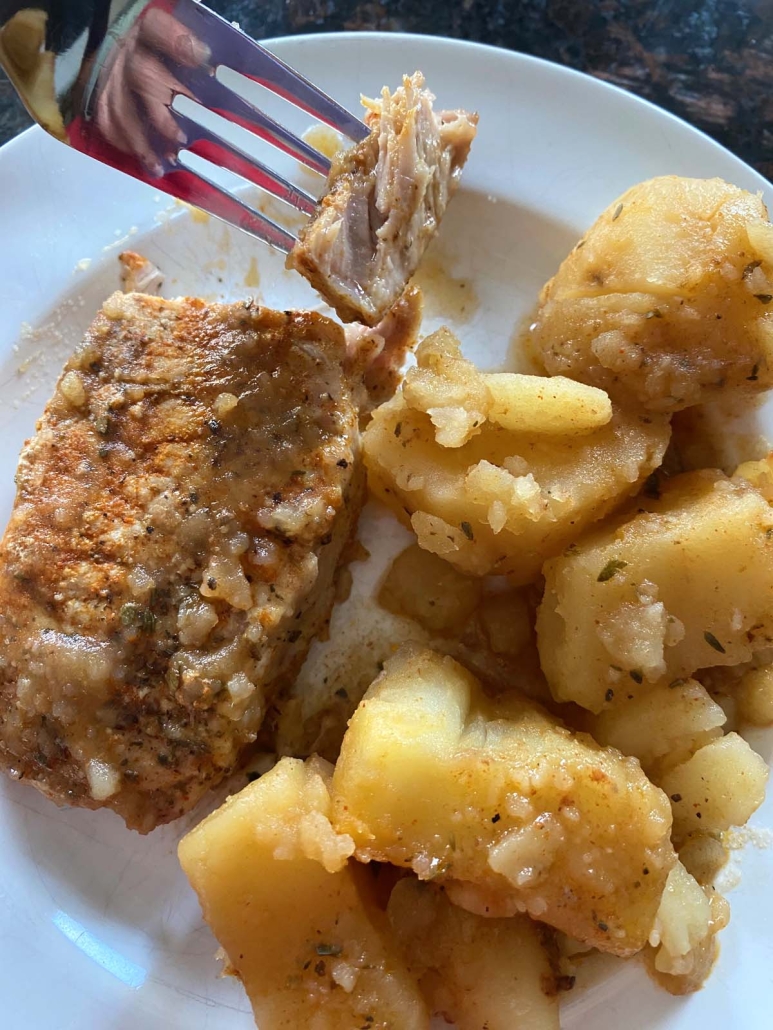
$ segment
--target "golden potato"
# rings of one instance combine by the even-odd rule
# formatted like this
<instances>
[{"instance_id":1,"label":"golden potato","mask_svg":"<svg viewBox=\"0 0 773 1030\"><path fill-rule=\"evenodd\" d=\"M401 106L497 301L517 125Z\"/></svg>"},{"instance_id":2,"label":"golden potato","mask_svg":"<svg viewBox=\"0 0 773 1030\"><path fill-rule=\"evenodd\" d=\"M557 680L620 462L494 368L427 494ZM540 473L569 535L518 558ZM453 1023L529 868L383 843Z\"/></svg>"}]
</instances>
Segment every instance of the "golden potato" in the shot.
<instances>
[{"instance_id":1,"label":"golden potato","mask_svg":"<svg viewBox=\"0 0 773 1030\"><path fill-rule=\"evenodd\" d=\"M741 677L736 686L737 715L740 721L755 726L773 726L773 667L767 664L762 666L748 669Z\"/></svg>"},{"instance_id":2,"label":"golden potato","mask_svg":"<svg viewBox=\"0 0 773 1030\"><path fill-rule=\"evenodd\" d=\"M568 553L545 564L546 589L536 620L541 662L554 696L597 712L617 693L636 694L638 685L689 677L700 668L738 664L773 641L773 609L770 603L770 585L773 580L773 511L759 493L743 482L729 480L719 472L705 471L682 475L664 483L659 497L639 498L640 513L626 521L621 519L578 542Z\"/></svg>"},{"instance_id":3,"label":"golden potato","mask_svg":"<svg viewBox=\"0 0 773 1030\"><path fill-rule=\"evenodd\" d=\"M731 827L744 825L764 800L768 771L765 761L736 733L728 733L723 737L710 741L686 761L667 772L661 779L661 786L671 799L674 818L674 834L683 837L691 832L718 833Z\"/></svg>"},{"instance_id":4,"label":"golden potato","mask_svg":"<svg viewBox=\"0 0 773 1030\"><path fill-rule=\"evenodd\" d=\"M619 691L614 694L613 703L598 715L591 728L594 738L601 744L615 747L623 753L638 758L646 772L650 775L654 764L665 756L689 757L696 748L721 735L726 718L723 710L710 696L701 684L693 680L684 680L672 686L664 682L644 694L636 695Z\"/></svg>"},{"instance_id":5,"label":"golden potato","mask_svg":"<svg viewBox=\"0 0 773 1030\"><path fill-rule=\"evenodd\" d=\"M346 861L354 849L351 839L335 833L330 825L329 766L315 759L306 764L285 758L270 772L233 797L184 837L179 846L180 863L199 897L204 916L243 983L261 1030L297 1030L302 1027L330 1030L361 1026L429 1030L427 1008L395 945L386 919L370 902L359 880L360 871Z\"/></svg>"},{"instance_id":6,"label":"golden potato","mask_svg":"<svg viewBox=\"0 0 773 1030\"><path fill-rule=\"evenodd\" d=\"M726 901L710 887L702 888L684 867L680 861L670 871L650 940L655 952L648 950L647 959L658 982L673 994L682 995L699 989L709 972L717 954L715 935L728 923L729 907Z\"/></svg>"},{"instance_id":7,"label":"golden potato","mask_svg":"<svg viewBox=\"0 0 773 1030\"><path fill-rule=\"evenodd\" d=\"M686 967L689 963L688 954L708 936L711 919L710 903L701 887L679 861L670 870L650 939L652 945L661 948L655 966L663 972L682 973L689 971Z\"/></svg>"},{"instance_id":8,"label":"golden potato","mask_svg":"<svg viewBox=\"0 0 773 1030\"><path fill-rule=\"evenodd\" d=\"M454 633L460 630L480 603L482 588L480 580L462 574L441 558L413 544L398 555L390 567L381 585L378 596L378 603L394 614L407 616L416 620L427 632Z\"/></svg>"},{"instance_id":9,"label":"golden potato","mask_svg":"<svg viewBox=\"0 0 773 1030\"><path fill-rule=\"evenodd\" d=\"M484 376L490 400L488 411L489 420L511 431L561 435L584 434L608 423L612 416L612 404L607 394L603 391L560 376L550 378L509 373L495 373Z\"/></svg>"},{"instance_id":10,"label":"golden potato","mask_svg":"<svg viewBox=\"0 0 773 1030\"><path fill-rule=\"evenodd\" d=\"M699 180L666 175L634 186L610 205L560 267L555 277L543 288L533 339L547 370L599 387L621 404L643 405L653 411L674 411L721 395L756 392L773 385L773 232L762 199L717 179Z\"/></svg>"},{"instance_id":11,"label":"golden potato","mask_svg":"<svg viewBox=\"0 0 773 1030\"><path fill-rule=\"evenodd\" d=\"M398 881L390 896L386 912L412 973L418 979L431 1011L443 1014L461 1030L559 1030L558 994L553 973L536 924L525 915L500 920L478 916L454 906L436 886L407 877Z\"/></svg>"},{"instance_id":12,"label":"golden potato","mask_svg":"<svg viewBox=\"0 0 773 1030\"><path fill-rule=\"evenodd\" d=\"M422 344L418 354L420 365L413 378L409 375L403 390L377 410L364 435L364 450L371 489L404 521L409 521L422 547L444 558L463 572L472 574L509 573L518 584L535 580L545 559L560 552L582 529L608 513L634 492L663 458L670 431L665 417L615 413L609 423L583 435L559 435L532 430L515 432L486 419L484 393L470 397L470 378L487 379L461 358L456 344L455 356L446 333L443 360L459 370L455 378L441 375L428 366L436 353Z\"/></svg>"},{"instance_id":13,"label":"golden potato","mask_svg":"<svg viewBox=\"0 0 773 1030\"><path fill-rule=\"evenodd\" d=\"M604 391L560 376L548 377L510 373L484 373L462 357L459 342L447 328L443 327L423 340L416 352L417 366L407 372L403 385L403 395L408 406L429 415L434 426L436 442L446 447L461 446L478 433L486 420L515 432L568 436L588 433L608 423L612 416L612 404Z\"/></svg>"},{"instance_id":14,"label":"golden potato","mask_svg":"<svg viewBox=\"0 0 773 1030\"><path fill-rule=\"evenodd\" d=\"M669 838L671 819L667 797L646 779L638 762L597 745L587 734L575 735L533 703L513 692L493 701L486 698L474 677L450 658L409 645L388 662L351 719L334 775L332 789L336 829L354 839L357 857L411 868L422 879L442 879L450 889L457 880L476 889L453 894L454 901L496 914L523 911L605 951L628 956L642 947L649 935L667 874L676 857Z\"/></svg>"},{"instance_id":15,"label":"golden potato","mask_svg":"<svg viewBox=\"0 0 773 1030\"><path fill-rule=\"evenodd\" d=\"M748 482L758 490L769 503L773 503L773 455L769 454L764 459L745 461L735 469L734 476Z\"/></svg>"}]
</instances>

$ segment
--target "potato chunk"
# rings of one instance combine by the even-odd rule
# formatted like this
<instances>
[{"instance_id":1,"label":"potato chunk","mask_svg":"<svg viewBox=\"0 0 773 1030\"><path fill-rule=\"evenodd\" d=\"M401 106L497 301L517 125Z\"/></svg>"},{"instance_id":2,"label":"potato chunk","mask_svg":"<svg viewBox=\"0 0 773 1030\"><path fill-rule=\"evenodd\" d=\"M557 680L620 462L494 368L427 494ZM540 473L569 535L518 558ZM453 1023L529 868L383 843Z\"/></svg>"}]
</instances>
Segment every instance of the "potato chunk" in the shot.
<instances>
[{"instance_id":1,"label":"potato chunk","mask_svg":"<svg viewBox=\"0 0 773 1030\"><path fill-rule=\"evenodd\" d=\"M672 801L675 834L683 836L691 832L718 833L734 826L744 825L764 800L768 771L765 761L736 733L729 733L697 750L693 756L667 773L660 783Z\"/></svg>"},{"instance_id":2,"label":"potato chunk","mask_svg":"<svg viewBox=\"0 0 773 1030\"><path fill-rule=\"evenodd\" d=\"M388 917L413 975L417 977L431 1011L443 1014L462 1030L559 1030L558 994L553 973L536 924L524 915L503 919L491 919L472 914L451 904L444 893L432 885L408 877L399 881L392 891L387 908Z\"/></svg>"},{"instance_id":3,"label":"potato chunk","mask_svg":"<svg viewBox=\"0 0 773 1030\"><path fill-rule=\"evenodd\" d=\"M675 856L669 837L671 818L667 797L646 779L637 761L600 747L586 734L575 735L533 703L512 692L494 702L486 698L475 678L450 658L409 645L388 662L351 719L334 776L332 789L336 827L354 839L358 859L388 861L414 870L420 878L464 882L488 897L495 913L523 911L605 951L628 956L642 947L650 931L665 881Z\"/></svg>"},{"instance_id":4,"label":"potato chunk","mask_svg":"<svg viewBox=\"0 0 773 1030\"><path fill-rule=\"evenodd\" d=\"M710 887L702 888L680 861L670 871L649 943L657 950L647 952L645 956L657 981L672 994L682 995L699 989L710 971L717 952L715 936L729 921L729 907L725 899Z\"/></svg>"},{"instance_id":5,"label":"potato chunk","mask_svg":"<svg viewBox=\"0 0 773 1030\"><path fill-rule=\"evenodd\" d=\"M446 447L460 446L473 436L487 420L511 431L568 436L585 434L608 423L612 416L612 405L605 391L560 376L548 377L510 373L482 373L461 355L459 340L444 326L423 340L417 351L417 366L407 373L402 390L409 407L431 415L437 442Z\"/></svg>"},{"instance_id":6,"label":"potato chunk","mask_svg":"<svg viewBox=\"0 0 773 1030\"><path fill-rule=\"evenodd\" d=\"M704 667L733 665L748 660L755 651L768 646L773 638L773 607L770 602L770 585L773 580L773 511L755 489L709 470L676 477L663 485L660 498L640 498L641 513L589 536L566 554L545 564L546 589L536 622L542 666L554 696L599 712L610 692L636 693L640 684L687 677Z\"/></svg>"},{"instance_id":7,"label":"potato chunk","mask_svg":"<svg viewBox=\"0 0 773 1030\"><path fill-rule=\"evenodd\" d=\"M616 402L672 412L725 394L757 392L773 384L773 236L762 199L717 179L701 180L667 176L639 183L610 205L560 267L555 277L543 288L533 339L548 372L567 376L604 389Z\"/></svg>"},{"instance_id":8,"label":"potato chunk","mask_svg":"<svg viewBox=\"0 0 773 1030\"><path fill-rule=\"evenodd\" d=\"M351 838L334 833L329 820L330 806L327 783L330 767L316 759L306 763L285 758L269 773L234 796L180 841L179 860L199 898L205 917L245 987L261 1030L298 1030L299 1026L333 1030L349 1027L428 1029L427 1009L394 944L385 918L370 904L358 882L358 870L346 862L353 849Z\"/></svg>"},{"instance_id":9,"label":"potato chunk","mask_svg":"<svg viewBox=\"0 0 773 1030\"><path fill-rule=\"evenodd\" d=\"M760 460L745 461L735 469L734 477L745 480L755 487L758 491L769 503L773 503L773 454L769 454Z\"/></svg>"},{"instance_id":10,"label":"potato chunk","mask_svg":"<svg viewBox=\"0 0 773 1030\"><path fill-rule=\"evenodd\" d=\"M407 616L415 620L429 633L454 633L460 630L480 603L482 591L480 579L465 576L439 557L413 544L398 555L387 572L378 595L379 604L394 614Z\"/></svg>"},{"instance_id":11,"label":"potato chunk","mask_svg":"<svg viewBox=\"0 0 773 1030\"><path fill-rule=\"evenodd\" d=\"M661 461L671 433L665 417L617 413L594 429L589 411L599 411L599 419L608 417L601 395L572 405L567 397L562 402L567 420L563 433L557 431L560 405L553 380L511 376L505 391L501 376L484 376L461 357L458 344L446 330L439 344L435 334L422 343L417 354L419 367L408 374L403 390L376 411L363 439L371 489L404 521L410 521L421 547L444 558L463 572L478 575L508 573L519 584L535 580L545 559L560 552L585 527L608 513L632 494ZM492 410L487 381L496 380L497 406ZM575 430L584 417L582 434ZM503 421L520 429L504 428Z\"/></svg>"},{"instance_id":12,"label":"potato chunk","mask_svg":"<svg viewBox=\"0 0 773 1030\"><path fill-rule=\"evenodd\" d=\"M625 754L636 756L649 776L654 764L665 756L671 758L676 754L688 758L696 748L721 735L726 719L724 711L709 695L703 686L694 680L685 680L672 686L664 683L639 696L618 692L613 703L598 716L592 727L593 736L600 744L613 746Z\"/></svg>"},{"instance_id":13,"label":"potato chunk","mask_svg":"<svg viewBox=\"0 0 773 1030\"><path fill-rule=\"evenodd\" d=\"M744 672L739 681L736 688L737 711L739 720L754 726L773 726L773 666L767 664L756 668L751 668Z\"/></svg>"}]
</instances>

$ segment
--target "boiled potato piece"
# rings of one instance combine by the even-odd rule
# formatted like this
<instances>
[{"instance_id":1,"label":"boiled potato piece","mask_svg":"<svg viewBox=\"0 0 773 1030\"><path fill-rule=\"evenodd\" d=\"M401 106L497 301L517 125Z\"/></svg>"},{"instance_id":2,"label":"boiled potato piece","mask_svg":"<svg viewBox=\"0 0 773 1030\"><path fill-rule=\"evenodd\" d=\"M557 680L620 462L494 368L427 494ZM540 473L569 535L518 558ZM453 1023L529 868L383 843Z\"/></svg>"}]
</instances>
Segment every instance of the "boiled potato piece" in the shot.
<instances>
[{"instance_id":1,"label":"boiled potato piece","mask_svg":"<svg viewBox=\"0 0 773 1030\"><path fill-rule=\"evenodd\" d=\"M462 1030L559 1030L558 994L553 973L536 924L525 915L504 919L490 919L472 914L451 904L444 893L435 886L407 877L397 883L388 899L387 914L411 971L418 979L431 1011L443 1014Z\"/></svg>"},{"instance_id":2,"label":"boiled potato piece","mask_svg":"<svg viewBox=\"0 0 773 1030\"><path fill-rule=\"evenodd\" d=\"M612 407L609 397L604 391L558 376L550 378L509 373L495 373L484 376L490 400L488 411L488 419L511 431L566 435L587 433L608 423L612 416Z\"/></svg>"},{"instance_id":3,"label":"boiled potato piece","mask_svg":"<svg viewBox=\"0 0 773 1030\"><path fill-rule=\"evenodd\" d=\"M601 745L611 745L625 754L634 756L639 759L645 771L650 775L654 764L665 756L681 755L687 759L696 748L721 735L726 718L723 710L710 696L701 684L693 680L685 680L672 686L664 683L639 696L622 692L615 694L613 703L597 717L591 728L594 737Z\"/></svg>"},{"instance_id":4,"label":"boiled potato piece","mask_svg":"<svg viewBox=\"0 0 773 1030\"><path fill-rule=\"evenodd\" d=\"M750 668L741 677L736 687L737 714L740 721L756 726L768 726L773 725L773 668L770 664L755 668Z\"/></svg>"},{"instance_id":5,"label":"boiled potato piece","mask_svg":"<svg viewBox=\"0 0 773 1030\"><path fill-rule=\"evenodd\" d=\"M552 378L511 373L482 373L462 357L459 342L445 326L424 339L416 352L417 366L407 372L403 386L403 395L408 406L429 415L435 428L435 440L444 447L459 447L479 432L486 419L512 431L568 436L587 433L608 423L612 416L612 404L604 391L558 376Z\"/></svg>"},{"instance_id":6,"label":"boiled potato piece","mask_svg":"<svg viewBox=\"0 0 773 1030\"><path fill-rule=\"evenodd\" d=\"M767 455L764 459L746 461L739 465L735 470L734 476L745 480L755 487L769 503L773 503L773 455Z\"/></svg>"},{"instance_id":7,"label":"boiled potato piece","mask_svg":"<svg viewBox=\"0 0 773 1030\"><path fill-rule=\"evenodd\" d=\"M693 756L664 775L661 780L661 786L671 799L674 816L674 834L683 836L693 832L718 833L731 827L744 825L764 799L769 769L763 759L736 733L729 733L697 750Z\"/></svg>"},{"instance_id":8,"label":"boiled potato piece","mask_svg":"<svg viewBox=\"0 0 773 1030\"><path fill-rule=\"evenodd\" d=\"M641 685L691 676L697 669L741 663L773 640L773 607L770 602L770 585L773 580L773 511L757 491L740 481L731 481L719 472L706 471L686 474L663 483L659 497L641 497L638 503L640 513L626 521L620 520L577 543L568 553L545 564L546 589L537 620L540 660L554 696L597 712L616 694L636 693Z\"/></svg>"},{"instance_id":9,"label":"boiled potato piece","mask_svg":"<svg viewBox=\"0 0 773 1030\"><path fill-rule=\"evenodd\" d=\"M376 411L363 437L370 487L417 535L419 544L470 575L509 574L518 584L536 580L545 559L562 551L582 529L608 513L630 496L661 461L671 433L665 417L615 413L608 423L582 435L545 433L535 430L512 431L486 419L486 391L471 395L470 379L487 379L459 356L447 357L452 345L446 339L444 360L461 369L455 380L419 366L430 383L409 378L402 391ZM424 342L418 353L419 362L429 362Z\"/></svg>"},{"instance_id":10,"label":"boiled potato piece","mask_svg":"<svg viewBox=\"0 0 773 1030\"><path fill-rule=\"evenodd\" d=\"M715 936L729 921L729 907L726 901L710 887L702 888L679 861L670 871L649 943L657 950L646 955L657 981L672 994L681 995L700 989L717 955Z\"/></svg>"},{"instance_id":11,"label":"boiled potato piece","mask_svg":"<svg viewBox=\"0 0 773 1030\"><path fill-rule=\"evenodd\" d=\"M441 558L413 544L398 555L387 572L378 594L378 603L394 614L407 616L414 619L428 632L453 633L461 629L479 604L482 592L480 580L462 574Z\"/></svg>"},{"instance_id":12,"label":"boiled potato piece","mask_svg":"<svg viewBox=\"0 0 773 1030\"><path fill-rule=\"evenodd\" d=\"M564 375L604 389L616 402L671 412L725 394L750 394L773 385L773 232L762 199L717 179L703 180L666 176L636 185L608 207L542 291L533 339L548 373Z\"/></svg>"},{"instance_id":13,"label":"boiled potato piece","mask_svg":"<svg viewBox=\"0 0 773 1030\"><path fill-rule=\"evenodd\" d=\"M284 758L274 769L236 795L184 837L179 846L179 860L199 898L206 919L244 985L260 1030L298 1030L301 1026L327 1030L361 1027L428 1029L427 1009L395 946L386 919L370 903L359 882L357 872L346 860L353 850L352 839L335 833L330 825L329 766L316 759L306 763Z\"/></svg>"},{"instance_id":14,"label":"boiled potato piece","mask_svg":"<svg viewBox=\"0 0 773 1030\"><path fill-rule=\"evenodd\" d=\"M687 871L681 862L677 862L670 871L650 938L651 945L660 947L660 954L656 960L656 967L664 972L677 973L687 972L690 959L686 957L709 935L711 916L710 903L703 890L697 882Z\"/></svg>"},{"instance_id":15,"label":"boiled potato piece","mask_svg":"<svg viewBox=\"0 0 773 1030\"><path fill-rule=\"evenodd\" d=\"M354 839L359 859L386 861L412 869L422 879L461 881L488 895L497 911L523 911L605 951L628 956L642 947L650 931L668 871L676 858L669 838L671 819L667 797L646 779L638 762L596 744L588 735L573 733L535 704L512 692L495 701L487 699L475 678L452 659L409 645L388 661L350 721L332 784L336 828Z\"/></svg>"}]
</instances>

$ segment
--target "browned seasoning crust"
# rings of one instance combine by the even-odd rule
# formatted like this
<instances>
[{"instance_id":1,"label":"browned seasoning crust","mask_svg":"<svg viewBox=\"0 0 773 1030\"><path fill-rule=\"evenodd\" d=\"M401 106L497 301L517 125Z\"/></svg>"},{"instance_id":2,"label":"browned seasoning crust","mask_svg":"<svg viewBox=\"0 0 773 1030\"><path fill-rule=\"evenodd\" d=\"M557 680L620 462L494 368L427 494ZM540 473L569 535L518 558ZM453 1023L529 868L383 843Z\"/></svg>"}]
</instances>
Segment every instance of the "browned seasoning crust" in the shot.
<instances>
[{"instance_id":1,"label":"browned seasoning crust","mask_svg":"<svg viewBox=\"0 0 773 1030\"><path fill-rule=\"evenodd\" d=\"M272 311L247 304L208 305L198 300L115 294L105 304L64 373L18 465L16 504L0 548L0 764L59 803L112 808L142 833L187 811L230 770L258 732L268 698L279 683L297 669L330 611L335 566L354 527L365 489L359 458L358 414L342 328L318 314Z\"/></svg>"}]
</instances>

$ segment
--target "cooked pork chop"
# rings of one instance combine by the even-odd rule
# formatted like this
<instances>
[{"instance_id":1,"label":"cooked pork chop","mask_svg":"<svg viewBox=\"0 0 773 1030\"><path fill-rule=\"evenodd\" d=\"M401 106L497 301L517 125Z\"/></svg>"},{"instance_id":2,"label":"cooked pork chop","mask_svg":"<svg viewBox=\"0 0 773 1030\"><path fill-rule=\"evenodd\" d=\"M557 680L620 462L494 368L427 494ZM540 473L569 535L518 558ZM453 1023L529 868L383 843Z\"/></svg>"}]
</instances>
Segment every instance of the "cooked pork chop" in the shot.
<instances>
[{"instance_id":1,"label":"cooked pork chop","mask_svg":"<svg viewBox=\"0 0 773 1030\"><path fill-rule=\"evenodd\" d=\"M130 827L145 832L182 814L231 770L256 735L271 694L296 671L331 607L336 564L355 526L364 491L357 425L362 388L360 355L351 360L341 327L317 314L273 311L246 304L218 305L190 299L170 301L139 294L115 294L105 304L63 374L18 467L16 505L0 548L0 763L59 803L115 809Z\"/></svg>"},{"instance_id":2,"label":"cooked pork chop","mask_svg":"<svg viewBox=\"0 0 773 1030\"><path fill-rule=\"evenodd\" d=\"M370 134L363 142L335 157L326 192L310 222L302 228L298 242L288 256L288 265L303 274L346 322L359 321L372 327L386 315L416 270L424 252L436 232L449 200L458 184L476 129L478 116L461 111L433 112L433 95L423 88L423 76L417 72L392 94L385 88L379 101L367 101Z\"/></svg>"}]
</instances>

